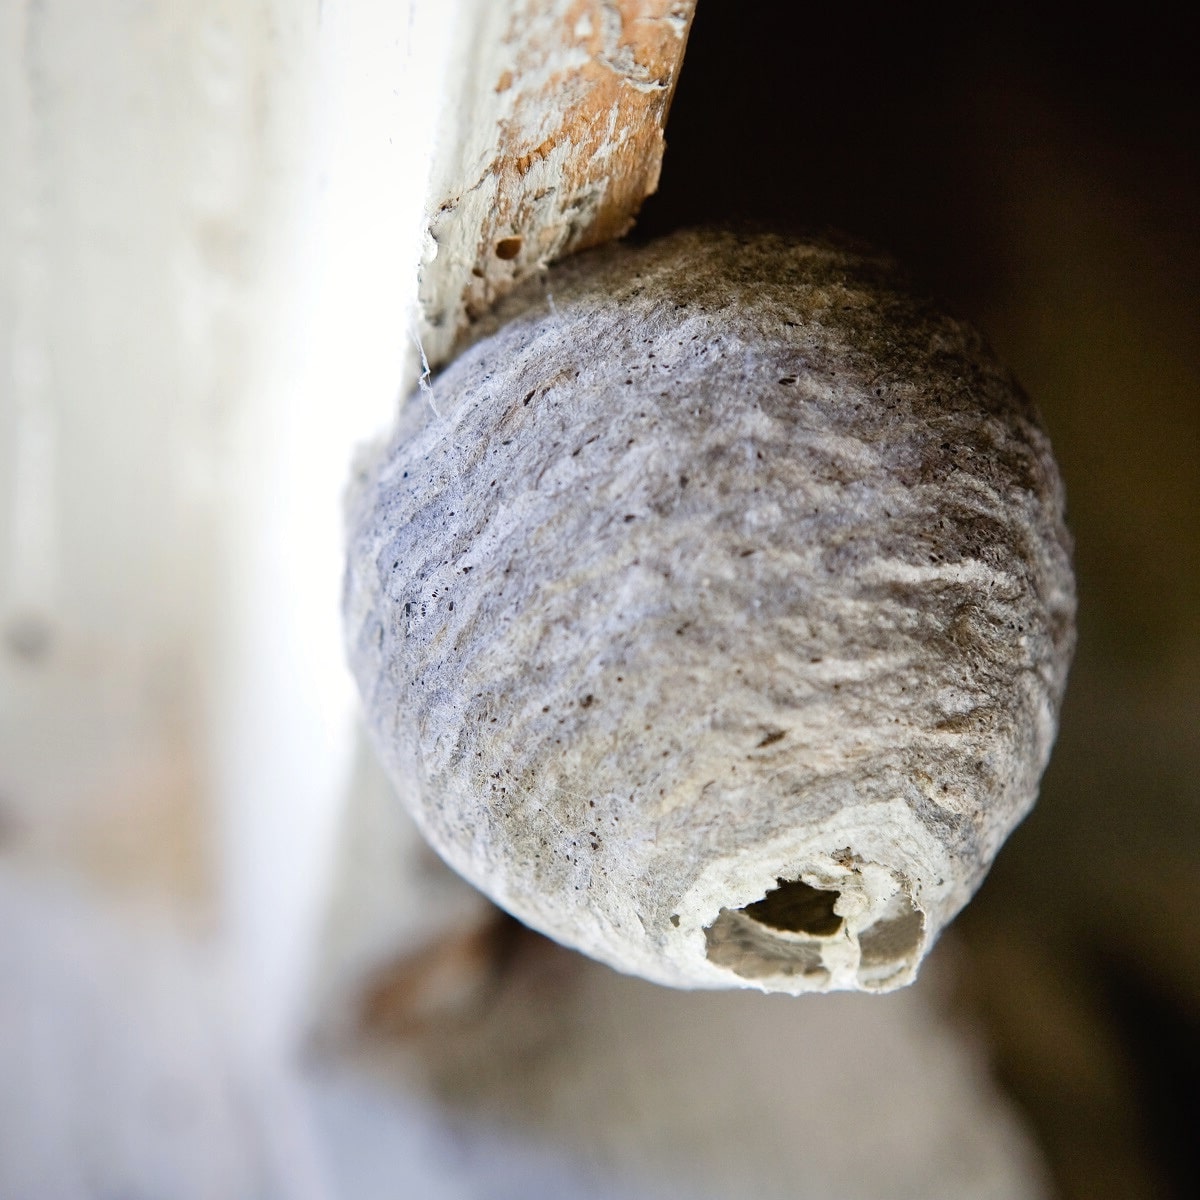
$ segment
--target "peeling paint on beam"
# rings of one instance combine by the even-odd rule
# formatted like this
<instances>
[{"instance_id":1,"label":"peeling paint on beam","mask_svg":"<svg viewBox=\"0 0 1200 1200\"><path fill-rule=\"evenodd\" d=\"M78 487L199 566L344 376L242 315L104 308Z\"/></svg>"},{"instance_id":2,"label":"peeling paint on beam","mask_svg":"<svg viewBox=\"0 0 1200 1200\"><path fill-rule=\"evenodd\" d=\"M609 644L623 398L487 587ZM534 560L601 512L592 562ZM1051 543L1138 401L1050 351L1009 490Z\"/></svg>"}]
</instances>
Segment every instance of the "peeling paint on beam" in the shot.
<instances>
[{"instance_id":1,"label":"peeling paint on beam","mask_svg":"<svg viewBox=\"0 0 1200 1200\"><path fill-rule=\"evenodd\" d=\"M524 278L565 255L621 236L628 231L644 198L656 189L664 148L664 129L696 2L692 0L466 0L461 13L472 34L457 57L448 82L449 107L435 155L420 276L418 332L431 367L449 359L461 331Z\"/></svg>"}]
</instances>

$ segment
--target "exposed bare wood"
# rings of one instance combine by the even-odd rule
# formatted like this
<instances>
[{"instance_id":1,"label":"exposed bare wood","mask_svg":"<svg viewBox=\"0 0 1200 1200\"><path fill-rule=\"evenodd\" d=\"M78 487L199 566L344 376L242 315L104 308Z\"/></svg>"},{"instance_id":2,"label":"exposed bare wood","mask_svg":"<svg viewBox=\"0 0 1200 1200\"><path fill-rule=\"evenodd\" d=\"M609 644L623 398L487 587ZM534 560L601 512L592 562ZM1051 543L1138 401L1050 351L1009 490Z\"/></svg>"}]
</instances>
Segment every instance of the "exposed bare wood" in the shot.
<instances>
[{"instance_id":1,"label":"exposed bare wood","mask_svg":"<svg viewBox=\"0 0 1200 1200\"><path fill-rule=\"evenodd\" d=\"M476 0L464 6L464 17L473 11L475 33L452 65L448 97L452 108L435 154L425 255L421 266L419 335L431 366L446 361L462 328L518 282L548 262L627 233L644 198L655 190L665 147L664 129L695 5L694 0Z\"/></svg>"}]
</instances>

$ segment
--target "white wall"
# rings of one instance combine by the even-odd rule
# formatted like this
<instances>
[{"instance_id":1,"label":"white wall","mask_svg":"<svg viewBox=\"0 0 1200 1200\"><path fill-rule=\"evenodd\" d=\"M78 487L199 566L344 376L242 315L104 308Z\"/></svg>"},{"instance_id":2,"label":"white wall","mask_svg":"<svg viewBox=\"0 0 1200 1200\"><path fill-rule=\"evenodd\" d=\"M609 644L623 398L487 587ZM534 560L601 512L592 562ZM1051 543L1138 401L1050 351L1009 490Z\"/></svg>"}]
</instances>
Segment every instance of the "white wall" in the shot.
<instances>
[{"instance_id":1,"label":"white wall","mask_svg":"<svg viewBox=\"0 0 1200 1200\"><path fill-rule=\"evenodd\" d=\"M162 895L223 921L266 1029L292 1030L326 886L353 746L355 702L342 657L338 612L341 578L340 498L355 445L386 426L412 365L409 317L438 83L456 6L357 0L16 1L0 6L0 623L8 647L0 667L0 790L27 857Z\"/></svg>"}]
</instances>

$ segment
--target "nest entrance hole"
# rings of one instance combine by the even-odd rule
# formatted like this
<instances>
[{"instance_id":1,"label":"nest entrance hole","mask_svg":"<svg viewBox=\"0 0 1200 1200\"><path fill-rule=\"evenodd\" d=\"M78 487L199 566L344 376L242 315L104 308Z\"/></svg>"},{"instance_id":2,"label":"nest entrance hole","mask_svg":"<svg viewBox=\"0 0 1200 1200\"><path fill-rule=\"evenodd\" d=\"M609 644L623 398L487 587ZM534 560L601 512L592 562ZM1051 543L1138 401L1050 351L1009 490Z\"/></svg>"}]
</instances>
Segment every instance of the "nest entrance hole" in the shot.
<instances>
[{"instance_id":1,"label":"nest entrance hole","mask_svg":"<svg viewBox=\"0 0 1200 1200\"><path fill-rule=\"evenodd\" d=\"M817 888L798 880L782 880L761 899L736 910L722 909L715 922L705 930L709 961L732 970L745 979L761 979L776 976L802 976L809 980L809 987L819 987L828 982L830 974L823 963L820 940L841 932L844 919L833 911L841 893L835 890Z\"/></svg>"},{"instance_id":2,"label":"nest entrance hole","mask_svg":"<svg viewBox=\"0 0 1200 1200\"><path fill-rule=\"evenodd\" d=\"M841 894L837 890L819 889L799 880L789 881L779 879L777 888L771 890L760 900L746 906L739 911L754 920L772 929L821 937L826 937L839 932L844 920L833 910Z\"/></svg>"},{"instance_id":3,"label":"nest entrance hole","mask_svg":"<svg viewBox=\"0 0 1200 1200\"><path fill-rule=\"evenodd\" d=\"M708 960L749 980L802 976L806 981L805 990L820 990L831 981L824 959L823 947L844 930L844 919L834 911L841 894L838 890L818 888L800 881L781 880L760 899L737 909L722 909L716 920L705 930ZM924 916L913 903L907 891L901 887L889 900L873 922L858 934L861 955L857 985L866 990L886 989L917 963L924 939Z\"/></svg>"}]
</instances>

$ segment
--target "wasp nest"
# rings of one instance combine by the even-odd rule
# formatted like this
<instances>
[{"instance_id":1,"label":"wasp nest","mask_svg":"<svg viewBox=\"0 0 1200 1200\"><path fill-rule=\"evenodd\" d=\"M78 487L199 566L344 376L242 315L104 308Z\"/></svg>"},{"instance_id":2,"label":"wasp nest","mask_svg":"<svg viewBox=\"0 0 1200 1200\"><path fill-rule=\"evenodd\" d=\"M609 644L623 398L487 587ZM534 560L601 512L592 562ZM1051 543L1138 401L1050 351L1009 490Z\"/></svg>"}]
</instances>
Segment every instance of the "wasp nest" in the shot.
<instances>
[{"instance_id":1,"label":"wasp nest","mask_svg":"<svg viewBox=\"0 0 1200 1200\"><path fill-rule=\"evenodd\" d=\"M703 231L577 258L506 304L493 328L405 407L397 436L361 470L352 500L347 602L349 649L379 752L430 842L462 874L525 923L622 970L677 987L753 986L769 991L886 990L908 982L935 936L971 896L1005 838L1031 806L1053 739L1073 638L1074 595L1060 478L1031 404L973 330L907 294L890 261L831 244Z\"/></svg>"}]
</instances>

